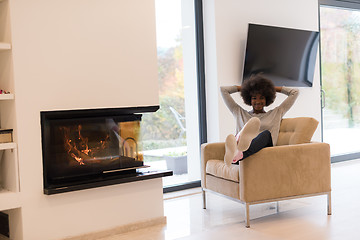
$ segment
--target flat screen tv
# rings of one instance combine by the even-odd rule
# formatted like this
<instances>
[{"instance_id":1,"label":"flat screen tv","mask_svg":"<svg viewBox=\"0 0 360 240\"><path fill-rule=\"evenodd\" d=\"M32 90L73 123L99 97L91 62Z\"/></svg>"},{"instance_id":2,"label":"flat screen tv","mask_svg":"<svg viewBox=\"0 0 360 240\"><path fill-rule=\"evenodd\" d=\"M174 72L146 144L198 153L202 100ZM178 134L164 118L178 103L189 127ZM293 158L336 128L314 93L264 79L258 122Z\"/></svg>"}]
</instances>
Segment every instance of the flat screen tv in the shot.
<instances>
[{"instance_id":1,"label":"flat screen tv","mask_svg":"<svg viewBox=\"0 0 360 240\"><path fill-rule=\"evenodd\" d=\"M276 86L303 87L312 87L317 53L319 42L319 33L315 31L311 31L278 27L255 24L249 24L243 72L243 81L246 81L253 74L261 73L266 77L273 81Z\"/></svg>"}]
</instances>

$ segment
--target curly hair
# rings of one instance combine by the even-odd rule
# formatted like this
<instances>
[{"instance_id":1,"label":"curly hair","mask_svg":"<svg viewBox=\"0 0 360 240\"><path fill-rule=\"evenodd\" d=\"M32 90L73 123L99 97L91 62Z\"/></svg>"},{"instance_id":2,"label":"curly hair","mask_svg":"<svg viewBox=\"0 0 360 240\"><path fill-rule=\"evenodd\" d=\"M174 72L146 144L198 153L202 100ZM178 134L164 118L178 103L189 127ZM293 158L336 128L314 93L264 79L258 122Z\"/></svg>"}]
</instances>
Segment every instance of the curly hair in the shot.
<instances>
[{"instance_id":1,"label":"curly hair","mask_svg":"<svg viewBox=\"0 0 360 240\"><path fill-rule=\"evenodd\" d=\"M272 81L264 77L260 74L255 74L257 75L252 75L248 80L244 81L243 85L241 87L241 96L246 104L251 106L251 99L253 95L259 94L265 97L266 101L266 106L268 106L273 103L276 97L276 92L275 87Z\"/></svg>"}]
</instances>

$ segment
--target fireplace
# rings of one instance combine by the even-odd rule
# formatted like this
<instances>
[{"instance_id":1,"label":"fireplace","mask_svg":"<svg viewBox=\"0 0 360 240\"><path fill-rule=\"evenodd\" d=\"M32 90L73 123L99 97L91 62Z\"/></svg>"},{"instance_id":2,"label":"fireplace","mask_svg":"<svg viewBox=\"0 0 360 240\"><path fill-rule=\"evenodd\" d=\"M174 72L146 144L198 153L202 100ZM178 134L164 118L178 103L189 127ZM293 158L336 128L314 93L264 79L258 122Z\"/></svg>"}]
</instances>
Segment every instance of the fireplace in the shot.
<instances>
[{"instance_id":1,"label":"fireplace","mask_svg":"<svg viewBox=\"0 0 360 240\"><path fill-rule=\"evenodd\" d=\"M43 152L43 161L44 193L49 194L61 192L100 186L104 185L117 183L121 180L139 176L137 169L144 168L143 157L140 147L140 130L141 112L155 112L159 107L157 106L151 106L147 107L124 108L108 109L95 109L60 111L41 111L42 148Z\"/></svg>"}]
</instances>

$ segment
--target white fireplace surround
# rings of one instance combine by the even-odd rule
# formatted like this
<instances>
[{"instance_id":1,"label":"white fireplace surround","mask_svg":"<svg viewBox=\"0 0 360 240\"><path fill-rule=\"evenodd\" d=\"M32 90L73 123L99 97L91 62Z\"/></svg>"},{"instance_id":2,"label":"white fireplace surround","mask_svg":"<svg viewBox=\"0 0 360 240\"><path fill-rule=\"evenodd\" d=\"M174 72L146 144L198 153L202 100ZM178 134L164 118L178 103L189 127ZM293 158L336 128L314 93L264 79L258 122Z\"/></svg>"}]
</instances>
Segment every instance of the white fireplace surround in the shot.
<instances>
[{"instance_id":1,"label":"white fireplace surround","mask_svg":"<svg viewBox=\"0 0 360 240\"><path fill-rule=\"evenodd\" d=\"M53 240L106 230L151 219L164 219L162 184L162 178L58 194L49 196L43 193L40 111L44 111L101 108L132 107L158 105L157 62L156 52L155 7L153 0L86 0L65 1L61 0L48 1L44 0L7 0L1 4L6 4L9 8L10 25L6 30L8 39L12 44L12 64L13 72L9 73L13 87L9 90L15 94L14 109L8 119L2 119L2 124L9 120L17 124L8 124L14 129L15 139L18 145L18 153L20 176L20 198L18 207L9 211L13 219L12 230L14 240L22 239Z\"/></svg>"}]
</instances>

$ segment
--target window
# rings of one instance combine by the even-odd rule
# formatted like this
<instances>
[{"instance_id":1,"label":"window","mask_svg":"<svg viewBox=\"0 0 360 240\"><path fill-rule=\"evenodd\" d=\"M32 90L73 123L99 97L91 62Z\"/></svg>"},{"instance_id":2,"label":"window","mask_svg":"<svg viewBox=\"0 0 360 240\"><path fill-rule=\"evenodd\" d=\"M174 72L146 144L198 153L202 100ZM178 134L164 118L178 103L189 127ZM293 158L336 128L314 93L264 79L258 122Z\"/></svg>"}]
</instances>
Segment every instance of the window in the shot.
<instances>
[{"instance_id":1,"label":"window","mask_svg":"<svg viewBox=\"0 0 360 240\"><path fill-rule=\"evenodd\" d=\"M356 9L343 8L338 5L342 1L338 1L336 7L327 5L328 1L324 1L320 8L321 55L322 84L322 88L325 93L325 106L323 110L323 141L331 144L331 154L333 158L349 155L350 158L355 158L354 154L360 152L360 147L357 143L356 139L360 132L360 67L359 43L357 40L360 36L360 11Z\"/></svg>"},{"instance_id":2,"label":"window","mask_svg":"<svg viewBox=\"0 0 360 240\"><path fill-rule=\"evenodd\" d=\"M158 70L160 109L155 113L144 114L142 120L141 131L143 143L144 163L155 169L168 169L173 170L175 176L163 178L164 188L194 182L199 182L200 178L200 151L199 120L199 108L196 43L195 5L194 0L156 0L157 36Z\"/></svg>"}]
</instances>

